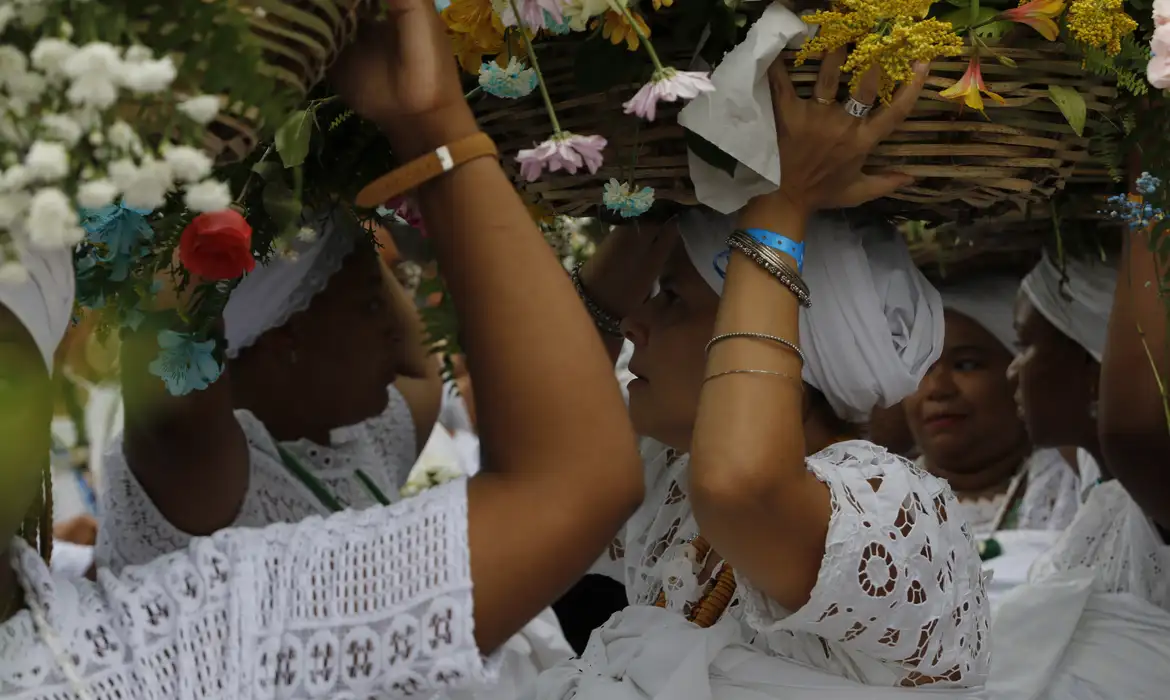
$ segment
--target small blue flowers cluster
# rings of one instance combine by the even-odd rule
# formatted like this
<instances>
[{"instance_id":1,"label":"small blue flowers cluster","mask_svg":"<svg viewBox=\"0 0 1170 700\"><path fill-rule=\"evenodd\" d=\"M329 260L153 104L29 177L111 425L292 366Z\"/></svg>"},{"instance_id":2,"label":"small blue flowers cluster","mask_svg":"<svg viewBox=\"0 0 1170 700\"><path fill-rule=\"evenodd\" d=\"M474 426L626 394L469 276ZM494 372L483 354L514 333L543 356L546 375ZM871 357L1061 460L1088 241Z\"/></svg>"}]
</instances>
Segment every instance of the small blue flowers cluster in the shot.
<instances>
[{"instance_id":1,"label":"small blue flowers cluster","mask_svg":"<svg viewBox=\"0 0 1170 700\"><path fill-rule=\"evenodd\" d=\"M1140 230L1145 229L1161 221L1164 217L1164 211L1147 202L1131 200L1127 195L1115 195L1107 199L1111 209L1107 212L1111 218L1122 220L1128 223L1130 230ZM1161 180L1145 171L1136 182L1136 192L1143 197L1148 197L1158 191L1162 184Z\"/></svg>"},{"instance_id":2,"label":"small blue flowers cluster","mask_svg":"<svg viewBox=\"0 0 1170 700\"><path fill-rule=\"evenodd\" d=\"M533 69L525 67L513 56L502 69L496 62L486 62L482 64L479 75L479 83L483 90L489 94L498 97L512 99L524 97L532 93L538 85L538 77Z\"/></svg>"},{"instance_id":3,"label":"small blue flowers cluster","mask_svg":"<svg viewBox=\"0 0 1170 700\"><path fill-rule=\"evenodd\" d=\"M215 340L197 341L189 334L164 329L158 336L160 351L159 356L149 364L149 371L163 380L169 393L175 396L183 396L195 391L202 391L219 378L223 368L214 356Z\"/></svg>"},{"instance_id":4,"label":"small blue flowers cluster","mask_svg":"<svg viewBox=\"0 0 1170 700\"><path fill-rule=\"evenodd\" d=\"M632 191L630 183L620 182L612 178L603 188L603 203L609 211L615 212L623 218L634 218L647 212L653 206L655 190L650 187L644 187L636 191Z\"/></svg>"}]
</instances>

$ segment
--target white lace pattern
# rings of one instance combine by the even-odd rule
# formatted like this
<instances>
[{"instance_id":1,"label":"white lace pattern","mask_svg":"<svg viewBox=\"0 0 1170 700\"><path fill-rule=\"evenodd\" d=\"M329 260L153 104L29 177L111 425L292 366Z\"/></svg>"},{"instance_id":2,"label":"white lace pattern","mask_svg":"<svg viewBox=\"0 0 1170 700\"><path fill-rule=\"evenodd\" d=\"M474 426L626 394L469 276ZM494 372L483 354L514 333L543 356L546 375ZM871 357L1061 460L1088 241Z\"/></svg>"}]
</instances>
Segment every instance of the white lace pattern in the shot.
<instances>
[{"instance_id":1,"label":"white lace pattern","mask_svg":"<svg viewBox=\"0 0 1170 700\"><path fill-rule=\"evenodd\" d=\"M193 540L188 548L139 567L128 567L120 577L102 569L96 583L53 575L26 544L13 542L14 563L28 593L45 609L51 626L95 700L236 700L332 698L339 700L403 698L477 685L493 680L493 664L485 665L474 643L465 482L454 482L392 506L252 530L233 529ZM40 641L28 610L0 625L0 696L10 700L71 700L76 697L49 649Z\"/></svg>"},{"instance_id":2,"label":"white lace pattern","mask_svg":"<svg viewBox=\"0 0 1170 700\"><path fill-rule=\"evenodd\" d=\"M760 649L863 683L885 686L975 687L983 683L988 669L988 610L980 562L965 524L958 518L955 498L944 482L922 471L908 461L864 440L836 444L806 460L809 469L831 490L832 514L823 563L809 602L797 612L786 611L742 578L728 613L748 626ZM631 605L652 605L665 593L666 607L686 614L704 583L687 576L703 567L693 564L692 540L699 534L686 495L688 457L648 440L644 446L648 488L646 501L593 570L598 573L622 574Z\"/></svg>"},{"instance_id":3,"label":"white lace pattern","mask_svg":"<svg viewBox=\"0 0 1170 700\"><path fill-rule=\"evenodd\" d=\"M410 409L401 393L391 385L387 407L383 413L355 426L333 431L331 447L322 447L305 439L281 444L342 506L360 509L379 504L370 484L391 503L399 499L399 491L415 461L415 430ZM160 513L126 464L120 437L114 441L106 457L103 490L104 513L95 550L96 561L117 571L128 565L142 564L185 547L193 537L175 527ZM249 442L251 459L248 491L233 527L263 527L273 523L298 522L312 515L328 515L330 511L284 464L275 443L261 422L250 412L240 410L235 414Z\"/></svg>"},{"instance_id":4,"label":"white lace pattern","mask_svg":"<svg viewBox=\"0 0 1170 700\"><path fill-rule=\"evenodd\" d=\"M1130 593L1170 613L1170 549L1151 522L1118 481L1114 480L1094 486L1075 519L1052 548L1036 562L1030 573L1031 580L1042 580L1057 573L1090 567L1095 573L1095 589L1101 593Z\"/></svg>"}]
</instances>

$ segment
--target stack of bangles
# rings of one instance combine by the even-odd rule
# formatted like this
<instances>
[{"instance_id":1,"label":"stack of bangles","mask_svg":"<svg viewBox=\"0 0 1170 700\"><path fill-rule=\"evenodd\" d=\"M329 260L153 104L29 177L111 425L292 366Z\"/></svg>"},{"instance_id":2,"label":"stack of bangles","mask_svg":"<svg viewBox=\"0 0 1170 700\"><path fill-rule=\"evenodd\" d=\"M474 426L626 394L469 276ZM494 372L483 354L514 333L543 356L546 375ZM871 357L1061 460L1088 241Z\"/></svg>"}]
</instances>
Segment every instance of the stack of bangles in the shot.
<instances>
[{"instance_id":1,"label":"stack of bangles","mask_svg":"<svg viewBox=\"0 0 1170 700\"><path fill-rule=\"evenodd\" d=\"M799 273L802 268L804 245L778 234L760 229L738 229L732 233L728 239L729 248L737 250L766 270L794 295L802 306L807 308L811 306L810 290ZM720 334L710 340L705 349L708 354L717 343L731 339L748 339L772 342L794 353L804 366L806 359L797 343L771 334L745 331ZM794 377L784 372L762 369L731 369L707 376L704 382L723 376L738 374L767 375L790 380L803 389L803 382L799 376ZM796 270L780 256L781 252L796 261Z\"/></svg>"}]
</instances>

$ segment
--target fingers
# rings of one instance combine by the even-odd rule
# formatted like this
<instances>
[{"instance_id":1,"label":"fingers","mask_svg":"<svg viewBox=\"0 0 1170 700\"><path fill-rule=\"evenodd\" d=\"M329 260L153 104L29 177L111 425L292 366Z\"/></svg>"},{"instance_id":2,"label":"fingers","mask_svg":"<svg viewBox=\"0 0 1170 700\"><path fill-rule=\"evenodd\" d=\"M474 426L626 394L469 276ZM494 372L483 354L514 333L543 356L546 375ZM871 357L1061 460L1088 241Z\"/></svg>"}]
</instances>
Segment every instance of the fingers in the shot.
<instances>
[{"instance_id":1,"label":"fingers","mask_svg":"<svg viewBox=\"0 0 1170 700\"><path fill-rule=\"evenodd\" d=\"M785 58L781 54L768 69L769 82L774 104L778 104L797 99L796 92L785 63Z\"/></svg>"},{"instance_id":2,"label":"fingers","mask_svg":"<svg viewBox=\"0 0 1170 700\"><path fill-rule=\"evenodd\" d=\"M814 87L813 95L818 103L835 102L840 83L841 69L846 59L846 51L843 48L827 53L822 60L816 83Z\"/></svg>"},{"instance_id":3,"label":"fingers","mask_svg":"<svg viewBox=\"0 0 1170 700\"><path fill-rule=\"evenodd\" d=\"M867 124L874 144L881 141L895 131L912 112L923 89L926 78L929 72L929 63L920 63L915 65L914 78L899 88L890 104L883 107L868 119Z\"/></svg>"},{"instance_id":4,"label":"fingers","mask_svg":"<svg viewBox=\"0 0 1170 700\"><path fill-rule=\"evenodd\" d=\"M859 102L865 105L873 105L876 103L880 86L882 73L880 66L876 65L865 73L855 91L853 92L852 97Z\"/></svg>"}]
</instances>

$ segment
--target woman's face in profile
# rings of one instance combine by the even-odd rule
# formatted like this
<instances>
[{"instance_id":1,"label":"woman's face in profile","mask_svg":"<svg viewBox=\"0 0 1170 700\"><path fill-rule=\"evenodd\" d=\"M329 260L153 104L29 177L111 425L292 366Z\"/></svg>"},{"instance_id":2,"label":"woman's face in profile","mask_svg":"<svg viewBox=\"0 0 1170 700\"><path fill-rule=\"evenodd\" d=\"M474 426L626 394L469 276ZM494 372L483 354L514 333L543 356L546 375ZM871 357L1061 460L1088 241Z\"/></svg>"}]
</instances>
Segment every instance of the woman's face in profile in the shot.
<instances>
[{"instance_id":1,"label":"woman's face in profile","mask_svg":"<svg viewBox=\"0 0 1170 700\"><path fill-rule=\"evenodd\" d=\"M40 488L41 471L50 454L51 445L50 428L52 413L53 384L37 346L26 328L9 309L0 306L0 536L10 538L27 514Z\"/></svg>"}]
</instances>

